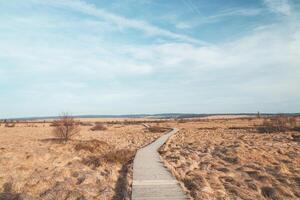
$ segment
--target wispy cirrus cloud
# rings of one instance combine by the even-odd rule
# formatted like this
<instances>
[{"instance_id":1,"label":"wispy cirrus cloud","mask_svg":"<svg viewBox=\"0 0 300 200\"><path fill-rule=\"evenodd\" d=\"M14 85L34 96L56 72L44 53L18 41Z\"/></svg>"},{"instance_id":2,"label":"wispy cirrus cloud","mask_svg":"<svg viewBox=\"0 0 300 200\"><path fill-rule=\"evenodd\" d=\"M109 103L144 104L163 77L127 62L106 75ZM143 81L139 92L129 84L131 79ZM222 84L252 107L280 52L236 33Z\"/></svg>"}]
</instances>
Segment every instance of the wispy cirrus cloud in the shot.
<instances>
[{"instance_id":1,"label":"wispy cirrus cloud","mask_svg":"<svg viewBox=\"0 0 300 200\"><path fill-rule=\"evenodd\" d=\"M38 1L36 2L39 3L55 6L62 6L71 9L76 10L74 11L85 13L85 14L97 17L102 18L114 24L120 28L128 28L137 29L142 31L148 35L153 36L161 36L173 39L198 44L204 45L209 43L186 35L176 33L153 25L145 21L141 20L133 19L129 18L113 13L98 8L93 5L80 0L71 0L51 1L47 0L42 2Z\"/></svg>"},{"instance_id":2,"label":"wispy cirrus cloud","mask_svg":"<svg viewBox=\"0 0 300 200\"><path fill-rule=\"evenodd\" d=\"M230 18L237 17L242 17L249 18L264 15L271 12L287 16L291 14L292 8L291 4L292 0L262 0L265 7L252 7L247 8L243 7L236 7L224 9L219 11L215 14L211 15L204 15L200 12L198 10L195 5L186 4L190 1L183 1L187 7L197 14L194 19L182 20L173 17L173 22L178 29L191 29L199 26L211 24L225 21Z\"/></svg>"},{"instance_id":3,"label":"wispy cirrus cloud","mask_svg":"<svg viewBox=\"0 0 300 200\"><path fill-rule=\"evenodd\" d=\"M145 20L138 20L122 16L100 6L82 1L59 0L51 1L28 0L29 4L15 4L19 11L12 10L7 16L0 12L0 85L1 92L0 101L0 116L54 115L66 109L75 114L100 114L171 112L255 112L259 110L263 112L292 112L299 106L300 98L298 94L300 57L300 34L299 17L292 12L289 16L277 15L281 20L274 20L269 23L257 23L256 28L236 37L225 39L218 29L212 27L211 34L217 31L220 42L213 44L201 42L202 34L201 29L196 29L194 37L189 37L189 30L180 30L180 35L171 28L158 23L154 26ZM243 8L224 9L218 13L204 16L208 26L214 21L220 20L227 29L233 28L223 18L246 16L263 16L264 8L259 7L251 9ZM138 29L138 34L130 31ZM29 9L34 8L36 13ZM235 32L241 32L238 28Z\"/></svg>"},{"instance_id":4,"label":"wispy cirrus cloud","mask_svg":"<svg viewBox=\"0 0 300 200\"><path fill-rule=\"evenodd\" d=\"M265 5L273 12L280 14L286 15L290 15L291 13L291 11L290 0L264 0Z\"/></svg>"},{"instance_id":5,"label":"wispy cirrus cloud","mask_svg":"<svg viewBox=\"0 0 300 200\"><path fill-rule=\"evenodd\" d=\"M203 16L199 15L195 18L191 20L183 20L174 19L174 23L177 28L181 29L194 28L199 26L204 25L225 21L229 18L234 17L251 17L258 16L262 14L264 14L265 10L261 8L231 8L229 9L225 9L221 11L220 11L216 14L208 16Z\"/></svg>"}]
</instances>

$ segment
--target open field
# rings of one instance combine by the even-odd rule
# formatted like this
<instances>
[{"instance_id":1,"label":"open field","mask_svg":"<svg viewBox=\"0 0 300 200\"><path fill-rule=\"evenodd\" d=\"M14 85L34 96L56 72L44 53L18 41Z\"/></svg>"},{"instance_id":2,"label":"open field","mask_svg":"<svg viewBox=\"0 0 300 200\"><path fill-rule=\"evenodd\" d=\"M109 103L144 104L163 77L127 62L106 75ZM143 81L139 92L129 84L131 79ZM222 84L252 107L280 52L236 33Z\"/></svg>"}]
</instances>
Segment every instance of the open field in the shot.
<instances>
[{"instance_id":1,"label":"open field","mask_svg":"<svg viewBox=\"0 0 300 200\"><path fill-rule=\"evenodd\" d=\"M2 124L0 130L0 199L16 199L17 197L21 199L85 199L120 199L128 197L127 191L130 184L130 161L133 157L136 150L141 147L151 142L161 135L161 133L150 132L141 125L106 125L107 130L99 131L91 131L91 126L81 126L81 133L66 143L53 139L52 130L48 123L33 123L27 124L22 123L10 128L6 127Z\"/></svg>"},{"instance_id":2,"label":"open field","mask_svg":"<svg viewBox=\"0 0 300 200\"><path fill-rule=\"evenodd\" d=\"M274 199L300 199L300 155L299 132L291 131L275 133L258 133L255 126L263 123L261 119L224 119L222 120L215 120L179 123L176 125L182 129L169 140L161 150L161 154L165 160L168 167L177 178L181 181L185 188L193 199Z\"/></svg>"},{"instance_id":3,"label":"open field","mask_svg":"<svg viewBox=\"0 0 300 200\"><path fill-rule=\"evenodd\" d=\"M174 175L181 183L183 188L192 199L276 199L280 200L293 199L300 199L300 132L290 130L272 133L258 133L258 127L263 123L263 119L253 118L244 118L236 119L225 116L222 118L165 120L161 121L145 119L83 119L80 126L81 132L69 141L65 143L53 137L53 128L48 121L44 122L16 123L14 127L5 127L3 122L0 127L0 200L15 199L31 200L39 199L43 200L66 199L86 200L93 199L130 199L132 172L132 159L136 150L148 144L161 136L165 130L156 127L169 127L180 128L179 132L172 136L160 151L166 165ZM96 122L101 122L105 130L95 131L90 130ZM145 124L152 126L152 128L145 128ZM299 125L300 119L295 122Z\"/></svg>"}]
</instances>

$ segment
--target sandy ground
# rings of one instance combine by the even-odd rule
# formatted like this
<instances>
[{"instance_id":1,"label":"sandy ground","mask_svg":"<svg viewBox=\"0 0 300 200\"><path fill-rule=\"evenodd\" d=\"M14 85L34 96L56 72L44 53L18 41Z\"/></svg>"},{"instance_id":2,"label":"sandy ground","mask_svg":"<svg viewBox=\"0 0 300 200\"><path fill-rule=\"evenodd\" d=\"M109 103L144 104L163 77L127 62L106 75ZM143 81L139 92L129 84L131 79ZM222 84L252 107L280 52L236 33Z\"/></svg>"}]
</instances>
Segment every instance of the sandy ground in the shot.
<instances>
[{"instance_id":1,"label":"sandy ground","mask_svg":"<svg viewBox=\"0 0 300 200\"><path fill-rule=\"evenodd\" d=\"M291 134L300 134L291 132L281 133L265 134L256 132L253 126L261 123L261 120L249 119L232 119L230 120L205 120L201 122L190 122L174 124L171 126L177 126L182 129L169 140L161 150L162 156L167 166L181 183L190 195L192 199L210 200L211 199L258 199L276 199L281 200L296 199L300 199L300 146L299 141L295 141Z\"/></svg>"},{"instance_id":2,"label":"sandy ground","mask_svg":"<svg viewBox=\"0 0 300 200\"><path fill-rule=\"evenodd\" d=\"M135 150L151 142L160 136L162 133L149 133L142 125L110 125L106 131L90 131L91 126L82 126L80 134L70 141L65 144L52 139L52 127L47 124L18 124L13 128L8 128L1 124L0 130L0 199L12 199L20 196L24 199L75 199L80 200L89 199L122 199L121 193L126 196L123 191L126 184L130 184L127 179L128 175L127 157L134 155Z\"/></svg>"}]
</instances>

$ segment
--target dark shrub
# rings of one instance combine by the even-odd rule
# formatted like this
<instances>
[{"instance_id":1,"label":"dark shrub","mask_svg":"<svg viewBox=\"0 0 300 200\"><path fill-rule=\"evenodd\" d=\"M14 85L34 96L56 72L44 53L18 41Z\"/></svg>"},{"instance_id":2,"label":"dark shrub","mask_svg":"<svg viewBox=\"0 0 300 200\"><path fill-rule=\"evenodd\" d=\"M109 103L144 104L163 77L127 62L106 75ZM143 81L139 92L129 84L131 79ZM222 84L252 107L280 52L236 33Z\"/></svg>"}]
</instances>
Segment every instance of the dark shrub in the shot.
<instances>
[{"instance_id":1,"label":"dark shrub","mask_svg":"<svg viewBox=\"0 0 300 200\"><path fill-rule=\"evenodd\" d=\"M102 160L103 159L99 156L92 155L94 156L89 156L85 158L83 158L82 162L86 165L90 167L95 168L99 167L101 164Z\"/></svg>"},{"instance_id":2,"label":"dark shrub","mask_svg":"<svg viewBox=\"0 0 300 200\"><path fill-rule=\"evenodd\" d=\"M266 186L261 188L261 193L265 198L273 200L277 200L278 198L277 193L276 195L276 191L275 189L271 187Z\"/></svg>"},{"instance_id":3,"label":"dark shrub","mask_svg":"<svg viewBox=\"0 0 300 200\"><path fill-rule=\"evenodd\" d=\"M105 126L101 123L96 123L96 125L90 129L93 131L102 131L107 130L106 126Z\"/></svg>"},{"instance_id":4,"label":"dark shrub","mask_svg":"<svg viewBox=\"0 0 300 200\"><path fill-rule=\"evenodd\" d=\"M102 152L102 151L110 148L110 145L105 142L94 139L93 140L85 141L81 141L75 145L74 149L77 151L82 151L80 150L87 151L88 151L92 153L98 152Z\"/></svg>"},{"instance_id":5,"label":"dark shrub","mask_svg":"<svg viewBox=\"0 0 300 200\"><path fill-rule=\"evenodd\" d=\"M292 134L293 141L300 142L300 134Z\"/></svg>"},{"instance_id":6,"label":"dark shrub","mask_svg":"<svg viewBox=\"0 0 300 200\"><path fill-rule=\"evenodd\" d=\"M149 132L156 133L160 133L165 132L170 129L168 128L161 127L155 126L150 126L152 127L148 127L147 129Z\"/></svg>"},{"instance_id":7,"label":"dark shrub","mask_svg":"<svg viewBox=\"0 0 300 200\"><path fill-rule=\"evenodd\" d=\"M11 128L15 127L15 123L7 123L6 122L5 127L10 128Z\"/></svg>"},{"instance_id":8,"label":"dark shrub","mask_svg":"<svg viewBox=\"0 0 300 200\"><path fill-rule=\"evenodd\" d=\"M93 124L88 122L80 122L78 123L82 126L93 126Z\"/></svg>"},{"instance_id":9,"label":"dark shrub","mask_svg":"<svg viewBox=\"0 0 300 200\"><path fill-rule=\"evenodd\" d=\"M75 119L67 114L63 114L59 119L54 121L52 124L53 127L54 125L53 134L54 136L58 138L66 141L70 139L75 135L79 133L80 131L79 123L78 122L74 120Z\"/></svg>"},{"instance_id":10,"label":"dark shrub","mask_svg":"<svg viewBox=\"0 0 300 200\"><path fill-rule=\"evenodd\" d=\"M270 133L279 132L283 132L287 131L292 130L297 126L295 117L285 117L280 116L271 118L267 119L264 119L263 124L257 127L258 132L263 133Z\"/></svg>"},{"instance_id":11,"label":"dark shrub","mask_svg":"<svg viewBox=\"0 0 300 200\"><path fill-rule=\"evenodd\" d=\"M111 151L106 154L105 153L104 159L109 162L116 163L125 164L132 160L135 154L135 152L127 149L120 149L122 150L117 150Z\"/></svg>"}]
</instances>

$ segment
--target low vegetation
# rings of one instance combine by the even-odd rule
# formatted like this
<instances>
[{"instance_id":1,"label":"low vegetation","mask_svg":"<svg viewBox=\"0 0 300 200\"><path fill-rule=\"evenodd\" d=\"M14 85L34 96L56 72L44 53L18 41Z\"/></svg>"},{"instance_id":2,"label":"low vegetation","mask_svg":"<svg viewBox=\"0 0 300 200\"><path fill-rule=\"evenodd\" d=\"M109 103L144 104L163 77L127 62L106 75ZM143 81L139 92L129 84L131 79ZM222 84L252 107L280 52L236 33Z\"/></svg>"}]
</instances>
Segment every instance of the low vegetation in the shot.
<instances>
[{"instance_id":1,"label":"low vegetation","mask_svg":"<svg viewBox=\"0 0 300 200\"><path fill-rule=\"evenodd\" d=\"M15 127L15 123L5 123L5 127L10 128L11 128Z\"/></svg>"},{"instance_id":2,"label":"low vegetation","mask_svg":"<svg viewBox=\"0 0 300 200\"><path fill-rule=\"evenodd\" d=\"M63 114L58 120L53 121L52 126L54 127L53 130L53 135L57 138L66 141L70 140L71 138L80 133L80 127L78 122L71 116L67 114Z\"/></svg>"},{"instance_id":3,"label":"low vegetation","mask_svg":"<svg viewBox=\"0 0 300 200\"><path fill-rule=\"evenodd\" d=\"M295 118L279 117L268 119L261 117L249 121L248 119L212 120L209 122L192 122L179 124L180 131L171 138L160 151L166 165L175 176L185 187L191 197L196 200L215 199L255 199L278 200L292 200L300 199L300 171L299 167L300 157L300 148L299 144L300 136L298 132L294 131L299 119ZM256 123L267 128L260 132L256 130ZM216 129L206 129L209 127L216 127Z\"/></svg>"},{"instance_id":4,"label":"low vegetation","mask_svg":"<svg viewBox=\"0 0 300 200\"><path fill-rule=\"evenodd\" d=\"M169 128L162 127L156 126L151 126L147 128L148 131L154 133L161 133L165 132L169 130Z\"/></svg>"},{"instance_id":5,"label":"low vegetation","mask_svg":"<svg viewBox=\"0 0 300 200\"><path fill-rule=\"evenodd\" d=\"M122 149L120 150L115 150L111 151L106 154L105 153L104 159L109 162L114 163L119 163L123 165L128 163L128 162L133 160L135 153L136 152L128 149Z\"/></svg>"},{"instance_id":6,"label":"low vegetation","mask_svg":"<svg viewBox=\"0 0 300 200\"><path fill-rule=\"evenodd\" d=\"M13 190L13 184L10 182L6 182L8 183L4 183L2 187L3 192L0 192L0 200L21 200L25 199L23 195L19 193L15 193Z\"/></svg>"},{"instance_id":7,"label":"low vegetation","mask_svg":"<svg viewBox=\"0 0 300 200\"><path fill-rule=\"evenodd\" d=\"M114 124L110 124L108 129L100 134L92 134L90 128L97 122L92 120L82 119L83 124L71 117L61 117L54 121L34 121L14 122L17 126L10 128L3 127L5 123L12 123L11 121L1 122L0 131L0 200L7 200L11 199L18 200L50 200L59 199L71 200L124 199L130 199L130 190L132 174L128 173L132 170L132 159L136 150L152 142L163 134L159 133L152 133L147 131L140 125L125 125L119 122ZM68 142L61 143L64 141L66 130L71 131L71 135L67 133ZM80 132L72 132L80 127ZM102 123L106 125L106 121Z\"/></svg>"},{"instance_id":8,"label":"low vegetation","mask_svg":"<svg viewBox=\"0 0 300 200\"><path fill-rule=\"evenodd\" d=\"M106 126L102 123L96 123L94 127L91 128L92 131L102 131L107 130Z\"/></svg>"},{"instance_id":9,"label":"low vegetation","mask_svg":"<svg viewBox=\"0 0 300 200\"><path fill-rule=\"evenodd\" d=\"M101 166L101 164L107 163L116 164L126 165L133 160L135 153L135 152L128 149L122 149L120 150L111 150L104 154L93 154L86 157L82 159L82 163L92 168L93 169L95 169Z\"/></svg>"},{"instance_id":10,"label":"low vegetation","mask_svg":"<svg viewBox=\"0 0 300 200\"><path fill-rule=\"evenodd\" d=\"M96 139L92 139L94 140L81 141L77 141L77 144L74 145L74 149L77 151L86 151L92 153L100 153L104 151L105 149L109 149L110 147L108 143L101 141L100 141Z\"/></svg>"},{"instance_id":11,"label":"low vegetation","mask_svg":"<svg viewBox=\"0 0 300 200\"><path fill-rule=\"evenodd\" d=\"M261 133L269 133L280 132L284 132L293 130L297 130L297 122L295 117L291 117L277 116L278 117L266 118L263 120L262 125L258 126L257 130Z\"/></svg>"}]
</instances>

